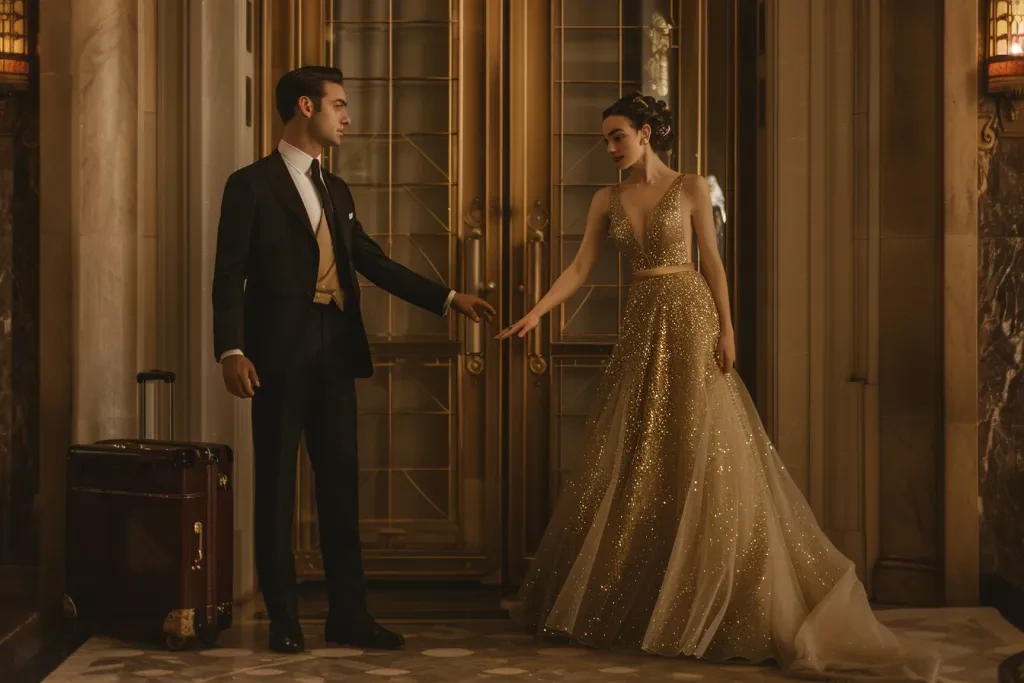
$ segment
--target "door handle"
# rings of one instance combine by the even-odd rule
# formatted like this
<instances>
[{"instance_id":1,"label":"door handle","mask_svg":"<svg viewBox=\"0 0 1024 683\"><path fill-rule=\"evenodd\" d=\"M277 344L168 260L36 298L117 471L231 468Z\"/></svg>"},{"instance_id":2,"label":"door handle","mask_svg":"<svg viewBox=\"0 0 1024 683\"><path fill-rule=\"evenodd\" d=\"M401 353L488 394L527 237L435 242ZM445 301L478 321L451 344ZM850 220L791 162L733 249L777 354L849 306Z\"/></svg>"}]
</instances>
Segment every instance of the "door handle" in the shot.
<instances>
[{"instance_id":1,"label":"door handle","mask_svg":"<svg viewBox=\"0 0 1024 683\"><path fill-rule=\"evenodd\" d=\"M531 307L536 306L542 297L544 284L543 273L543 250L545 242L544 230L549 222L549 215L538 199L527 217L527 225L529 229L527 240L529 244L528 257ZM543 354L542 322L529 333L528 354L528 365L531 372L537 375L543 374L547 368L547 362Z\"/></svg>"},{"instance_id":2,"label":"door handle","mask_svg":"<svg viewBox=\"0 0 1024 683\"><path fill-rule=\"evenodd\" d=\"M483 274L482 256L483 246L483 208L479 198L475 197L464 219L467 231L466 273L467 285L471 291L482 293L485 288L482 284ZM465 359L467 371L474 375L482 374L484 367L483 339L481 325L472 323L466 318L463 323L467 325ZM496 286L492 282L487 284Z\"/></svg>"}]
</instances>

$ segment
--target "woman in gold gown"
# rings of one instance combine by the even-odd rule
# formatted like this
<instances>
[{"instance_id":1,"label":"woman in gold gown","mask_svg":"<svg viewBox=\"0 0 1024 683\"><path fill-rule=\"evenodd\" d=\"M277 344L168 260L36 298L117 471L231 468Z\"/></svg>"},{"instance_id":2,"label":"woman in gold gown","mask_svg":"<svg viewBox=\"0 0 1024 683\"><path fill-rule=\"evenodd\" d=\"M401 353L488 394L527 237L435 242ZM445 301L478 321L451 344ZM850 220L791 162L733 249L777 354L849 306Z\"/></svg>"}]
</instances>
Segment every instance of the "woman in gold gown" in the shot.
<instances>
[{"instance_id":1,"label":"woman in gold gown","mask_svg":"<svg viewBox=\"0 0 1024 683\"><path fill-rule=\"evenodd\" d=\"M509 611L514 621L537 634L562 634L585 646L632 648L667 656L687 655L710 660L775 661L789 672L896 679L936 680L940 658L926 646L901 639L876 620L853 564L828 540L769 440L744 385L732 369L735 352L725 273L717 251L707 180L699 176L674 173L656 154L670 147L673 136L665 103L645 95L625 96L604 112L603 129L607 150L620 170L629 169L628 181L595 192L580 252L532 311L497 337L524 336L544 315L571 296L585 282L607 236L630 258L633 270L619 341L608 363L588 421L584 458L557 504L527 576ZM689 262L694 232L702 255L702 275Z\"/></svg>"}]
</instances>

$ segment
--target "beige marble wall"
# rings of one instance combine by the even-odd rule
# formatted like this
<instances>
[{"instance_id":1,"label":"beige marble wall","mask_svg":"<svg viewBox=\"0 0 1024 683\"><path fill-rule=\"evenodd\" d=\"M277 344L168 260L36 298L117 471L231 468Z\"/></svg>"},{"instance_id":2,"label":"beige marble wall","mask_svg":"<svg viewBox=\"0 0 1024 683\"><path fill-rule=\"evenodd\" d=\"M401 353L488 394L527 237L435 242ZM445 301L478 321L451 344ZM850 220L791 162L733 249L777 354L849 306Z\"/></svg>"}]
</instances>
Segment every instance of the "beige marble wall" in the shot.
<instances>
[{"instance_id":1,"label":"beige marble wall","mask_svg":"<svg viewBox=\"0 0 1024 683\"><path fill-rule=\"evenodd\" d=\"M251 594L253 586L248 405L232 400L224 390L213 354L210 327L210 286L221 192L228 173L252 160L253 132L245 123L245 77L252 74L252 55L246 51L246 0L42 0L41 50L41 272L41 419L46 428L41 433L44 599L52 601L62 591L64 460L69 443L137 433L137 388L133 377L138 369L157 366L178 372L176 437L228 443L236 447L236 595ZM166 432L165 419L151 426Z\"/></svg>"},{"instance_id":2,"label":"beige marble wall","mask_svg":"<svg viewBox=\"0 0 1024 683\"><path fill-rule=\"evenodd\" d=\"M78 4L67 0L42 0L40 35L40 176L42 201L40 221L40 359L40 418L44 428L40 434L43 559L42 593L46 602L59 595L63 581L64 460L69 444L137 433L136 370L152 362L157 330L151 315L155 308L154 230L156 157L152 142L156 138L155 99L152 83L156 36L153 0L99 0Z\"/></svg>"},{"instance_id":3,"label":"beige marble wall","mask_svg":"<svg viewBox=\"0 0 1024 683\"><path fill-rule=\"evenodd\" d=\"M138 355L137 303L138 253L138 15L138 0L92 0L71 5L71 60L73 73L70 104L72 118L70 147L72 226L72 321L73 357L72 406L72 439L82 442L137 433L137 404L134 377Z\"/></svg>"},{"instance_id":4,"label":"beige marble wall","mask_svg":"<svg viewBox=\"0 0 1024 683\"><path fill-rule=\"evenodd\" d=\"M979 8L977 0L944 0L943 89L943 276L944 358L943 388L944 404L944 530L945 598L949 605L976 605L979 599L978 424L978 265L979 211L978 164Z\"/></svg>"},{"instance_id":5,"label":"beige marble wall","mask_svg":"<svg viewBox=\"0 0 1024 683\"><path fill-rule=\"evenodd\" d=\"M191 106L188 112L189 148L185 159L187 247L184 257L187 264L187 293L184 349L188 359L186 368L189 387L188 421L190 438L231 444L235 450L235 543L236 593L241 596L252 594L255 586L252 523L252 476L250 402L232 398L224 387L220 366L213 355L211 287L222 192L228 174L253 161L255 136L245 117L245 78L253 76L254 56L246 50L245 34L246 0L190 1L187 14L189 72L185 87Z\"/></svg>"},{"instance_id":6,"label":"beige marble wall","mask_svg":"<svg viewBox=\"0 0 1024 683\"><path fill-rule=\"evenodd\" d=\"M862 576L866 576L865 450L865 351L868 332L862 322L868 292L858 285L866 280L868 265L858 241L861 232L855 178L863 147L855 145L856 84L862 47L857 40L857 1L849 0L820 3L807 0L781 0L768 5L767 65L766 186L765 255L766 327L764 334L767 374L764 418L788 470L809 500L817 518L839 548L855 561Z\"/></svg>"},{"instance_id":7,"label":"beige marble wall","mask_svg":"<svg viewBox=\"0 0 1024 683\"><path fill-rule=\"evenodd\" d=\"M922 603L938 602L942 597L942 480L943 420L942 387L943 366L942 267L942 5L929 0L885 0L881 3L880 170L879 445L880 556L875 568L875 596L882 601Z\"/></svg>"},{"instance_id":8,"label":"beige marble wall","mask_svg":"<svg viewBox=\"0 0 1024 683\"><path fill-rule=\"evenodd\" d=\"M875 599L921 605L943 601L947 585L966 578L963 553L951 550L945 539L968 524L969 487L946 486L949 476L969 475L957 457L944 462L945 443L970 438L956 428L970 423L959 394L943 398L944 374L963 387L972 384L958 356L943 356L947 338L956 342L970 320L950 318L961 300L943 293L957 280L942 280L962 254L951 255L944 268L944 242L970 248L958 235L970 227L959 200L943 213L944 199L970 200L964 180L972 170L959 164L965 152L962 124L971 103L954 98L947 103L953 117L944 123L943 96L955 82L961 95L971 75L971 61L959 61L972 44L964 41L964 28L976 25L970 7L958 8L953 26L943 19L943 6L928 0L777 0L768 4L766 191L766 346L769 371L766 419L782 456L832 540L857 564ZM960 64L943 74L943 43L960 40L951 63ZM963 590L956 599L969 602L971 590ZM945 428L947 414L955 418L950 431ZM944 143L954 156L943 161Z\"/></svg>"}]
</instances>

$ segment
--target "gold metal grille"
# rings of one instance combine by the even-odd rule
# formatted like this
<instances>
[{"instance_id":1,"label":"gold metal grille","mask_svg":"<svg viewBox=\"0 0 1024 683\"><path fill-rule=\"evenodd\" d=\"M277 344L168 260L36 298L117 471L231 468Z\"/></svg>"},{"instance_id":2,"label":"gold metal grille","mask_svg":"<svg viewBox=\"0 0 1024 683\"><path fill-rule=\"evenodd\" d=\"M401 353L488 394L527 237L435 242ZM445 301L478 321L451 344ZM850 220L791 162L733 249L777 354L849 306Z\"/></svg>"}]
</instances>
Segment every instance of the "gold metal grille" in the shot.
<instances>
[{"instance_id":1,"label":"gold metal grille","mask_svg":"<svg viewBox=\"0 0 1024 683\"><path fill-rule=\"evenodd\" d=\"M16 86L25 86L28 82L30 71L30 60L32 51L25 0L0 0L0 83Z\"/></svg>"},{"instance_id":2,"label":"gold metal grille","mask_svg":"<svg viewBox=\"0 0 1024 683\"><path fill-rule=\"evenodd\" d=\"M675 59L674 2L607 0L565 0L553 4L552 34L553 132L553 210L552 237L556 252L551 260L552 277L556 277L573 259L581 245L590 202L596 189L620 182L620 174L606 156L601 131L601 112L622 95L639 90L666 100L673 111L676 107L676 95L672 87ZM617 338L628 277L628 265L609 243L591 273L590 281L555 313L558 324L552 326L552 342L612 343Z\"/></svg>"},{"instance_id":3,"label":"gold metal grille","mask_svg":"<svg viewBox=\"0 0 1024 683\"><path fill-rule=\"evenodd\" d=\"M343 151L330 160L332 171L345 178L352 190L359 215L367 232L383 244L390 256L428 277L443 282L454 282L456 238L453 220L457 189L457 109L458 105L457 2L394 0L334 0L327 2L326 31L328 60L345 71L352 123ZM431 339L454 339L453 325L394 298L363 279L364 317L371 341L414 338Z\"/></svg>"},{"instance_id":4,"label":"gold metal grille","mask_svg":"<svg viewBox=\"0 0 1024 683\"><path fill-rule=\"evenodd\" d=\"M988 57L1001 57L1024 58L1024 0L989 0L990 5L988 35Z\"/></svg>"},{"instance_id":5,"label":"gold metal grille","mask_svg":"<svg viewBox=\"0 0 1024 683\"><path fill-rule=\"evenodd\" d=\"M328 159L330 169L349 183L362 226L395 260L435 281L455 284L457 272L457 232L459 67L458 0L324 0L324 36L327 61L343 70L352 123L341 148ZM359 487L361 531L369 562L401 553L473 552L476 539L468 538L460 519L460 485L458 481L458 376L460 347L452 321L415 308L361 278L363 317L374 352L375 376L358 384ZM298 543L300 568L313 575L319 572L319 549L311 470L306 458L300 466L300 523Z\"/></svg>"},{"instance_id":6,"label":"gold metal grille","mask_svg":"<svg viewBox=\"0 0 1024 683\"><path fill-rule=\"evenodd\" d=\"M552 155L553 209L551 278L557 277L571 262L581 245L591 198L599 188L620 182L622 176L607 157L601 131L601 112L621 96L639 90L667 101L672 111L676 111L675 65L678 60L673 2L626 2L622 0L564 0L555 4L552 24L553 142L557 153ZM594 352L599 348L608 349L618 336L630 274L628 260L608 241L585 286L556 311L551 337L552 370L548 378L551 401L550 457L548 467L549 505L553 505L561 489L565 473L571 470L582 451L586 413L606 361Z\"/></svg>"}]
</instances>

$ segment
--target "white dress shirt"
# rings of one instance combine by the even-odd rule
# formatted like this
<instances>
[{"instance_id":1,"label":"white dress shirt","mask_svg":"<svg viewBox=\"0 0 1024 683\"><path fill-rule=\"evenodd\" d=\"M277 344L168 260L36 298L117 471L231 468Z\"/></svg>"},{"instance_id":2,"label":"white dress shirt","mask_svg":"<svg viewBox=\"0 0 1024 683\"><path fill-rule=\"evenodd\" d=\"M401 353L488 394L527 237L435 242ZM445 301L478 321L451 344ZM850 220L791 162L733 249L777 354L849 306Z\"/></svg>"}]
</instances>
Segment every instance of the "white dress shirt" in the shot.
<instances>
[{"instance_id":1,"label":"white dress shirt","mask_svg":"<svg viewBox=\"0 0 1024 683\"><path fill-rule=\"evenodd\" d=\"M321 214L324 210L311 176L311 166L314 158L282 139L278 145L278 150L285 162L286 167L297 189L308 216L310 224L315 234L319 226ZM447 315L456 290L451 290L444 305L443 314ZM240 349L230 349L221 354L220 361L231 355L244 355ZM322 161L321 162L321 180L323 180ZM348 219L354 218L354 214L349 214Z\"/></svg>"}]
</instances>

